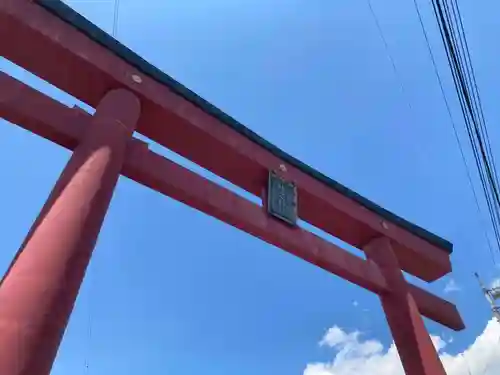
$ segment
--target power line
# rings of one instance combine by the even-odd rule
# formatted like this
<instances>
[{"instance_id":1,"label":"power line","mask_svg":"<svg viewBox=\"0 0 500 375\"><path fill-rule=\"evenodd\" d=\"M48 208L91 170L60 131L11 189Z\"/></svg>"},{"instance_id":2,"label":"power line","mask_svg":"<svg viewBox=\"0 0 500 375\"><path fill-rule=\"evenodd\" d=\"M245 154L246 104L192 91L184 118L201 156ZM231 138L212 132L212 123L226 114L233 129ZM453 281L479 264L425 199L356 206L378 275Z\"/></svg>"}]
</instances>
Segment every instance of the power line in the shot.
<instances>
[{"instance_id":1,"label":"power line","mask_svg":"<svg viewBox=\"0 0 500 375\"><path fill-rule=\"evenodd\" d=\"M473 88L472 93L473 105L476 113L479 117L478 121L481 127L480 131L484 139L487 150L485 151L488 160L494 167L494 159L491 151L491 147L487 130L484 118L484 114L478 89L467 41L465 34L458 4L456 1L452 1L452 12L454 21L458 29L460 48L464 51L459 55L462 55L462 65L465 61L466 69L466 78L468 81L468 86ZM498 188L498 177L496 171L492 173L496 181L492 181L496 191ZM448 5L445 1L445 9L450 20L449 10L447 10ZM473 109L470 109L473 114Z\"/></svg>"},{"instance_id":2,"label":"power line","mask_svg":"<svg viewBox=\"0 0 500 375\"><path fill-rule=\"evenodd\" d=\"M440 31L447 55L451 69L467 131L484 193L498 245L500 248L499 237L499 231L498 227L499 223L498 209L495 205L495 198L492 194L492 187L488 180L491 180L488 169L483 167L482 160L487 162L482 144L480 132L472 109L469 93L470 85L470 74L464 77L463 70L463 59L465 59L463 52L459 54L453 49L457 46L455 32L452 26L448 29L445 23L442 10L436 6L434 6L436 17L440 17L442 22ZM451 23L450 13L447 4L445 4L445 9L446 20Z\"/></svg>"},{"instance_id":3,"label":"power line","mask_svg":"<svg viewBox=\"0 0 500 375\"><path fill-rule=\"evenodd\" d=\"M394 59L391 52L386 38L385 37L384 33L378 18L374 10L372 5L371 0L367 0L370 12L373 18L379 34L384 45L385 50L388 57L390 61L396 78L399 82L402 94L407 100L408 106L412 112L413 110L411 102L407 96L403 81L400 75L398 70Z\"/></svg>"},{"instance_id":4,"label":"power line","mask_svg":"<svg viewBox=\"0 0 500 375\"><path fill-rule=\"evenodd\" d=\"M432 5L439 28L456 91L474 158L490 216L491 223L499 251L500 251L500 197L497 171L492 151L481 101L464 29L459 7L456 0L432 0Z\"/></svg>"},{"instance_id":5,"label":"power line","mask_svg":"<svg viewBox=\"0 0 500 375\"><path fill-rule=\"evenodd\" d=\"M437 79L440 89L441 95L443 99L450 121L465 169L468 181L473 194L474 199L480 220L481 227L482 227L493 262L496 263L492 244L484 225L482 210L481 210L477 193L475 188L459 135L458 136L457 126L452 114L450 105L445 92L443 82L432 50L427 32L424 25L423 18L416 0L413 0L414 5L425 41L426 43L428 52L434 69L434 73Z\"/></svg>"},{"instance_id":6,"label":"power line","mask_svg":"<svg viewBox=\"0 0 500 375\"><path fill-rule=\"evenodd\" d=\"M432 0L436 17L440 27L440 33L442 38L458 96L468 135L488 210L498 251L500 251L500 195L498 191L498 176L492 152L483 111L472 65L458 5L452 4L451 10L445 3L445 12ZM441 92L453 129L472 192L489 251L492 261L496 264L495 253L485 225L479 200L465 154L444 88L442 81L417 2L414 0L415 7ZM399 81L402 93L405 97L406 91L382 28L374 9L371 0L367 0L368 6L374 21L395 75ZM412 110L411 102L408 98L408 107ZM453 27L453 20L457 26Z\"/></svg>"},{"instance_id":7,"label":"power line","mask_svg":"<svg viewBox=\"0 0 500 375\"><path fill-rule=\"evenodd\" d=\"M487 140L487 144L486 144L488 156L493 168L495 177L495 182L498 188L498 177L489 139L489 135L487 130L481 98L479 94L479 89L475 77L474 67L473 67L467 40L465 36L465 33L458 3L454 2L452 8L452 12L455 23L460 25L459 26L461 30L459 41L460 39L461 48L466 52L466 63L469 81L475 89L473 92L475 108L482 126L483 137Z\"/></svg>"},{"instance_id":8,"label":"power line","mask_svg":"<svg viewBox=\"0 0 500 375\"><path fill-rule=\"evenodd\" d=\"M115 0L114 3L113 25L112 32L113 37L115 38L117 37L118 29L119 14L120 4L120 0Z\"/></svg>"}]
</instances>

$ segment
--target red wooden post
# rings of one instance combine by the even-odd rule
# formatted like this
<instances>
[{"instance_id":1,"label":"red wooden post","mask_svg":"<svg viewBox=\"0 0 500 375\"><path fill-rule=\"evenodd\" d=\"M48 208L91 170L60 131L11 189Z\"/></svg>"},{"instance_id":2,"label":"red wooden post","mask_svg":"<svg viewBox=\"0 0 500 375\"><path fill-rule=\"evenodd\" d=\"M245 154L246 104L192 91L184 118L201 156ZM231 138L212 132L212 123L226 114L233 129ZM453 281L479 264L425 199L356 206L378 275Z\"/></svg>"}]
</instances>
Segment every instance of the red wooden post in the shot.
<instances>
[{"instance_id":1,"label":"red wooden post","mask_svg":"<svg viewBox=\"0 0 500 375\"><path fill-rule=\"evenodd\" d=\"M389 239L385 238L378 238L370 242L364 249L367 257L376 263L385 277L390 290L380 295L381 302L403 365L406 375L447 375L427 331L409 287L400 268Z\"/></svg>"},{"instance_id":2,"label":"red wooden post","mask_svg":"<svg viewBox=\"0 0 500 375\"><path fill-rule=\"evenodd\" d=\"M75 301L122 167L127 145L135 128L140 112L140 101L131 93L122 89L109 92L100 103L81 142L75 150L13 264L4 278L0 287L0 375L48 375L50 371Z\"/></svg>"}]
</instances>

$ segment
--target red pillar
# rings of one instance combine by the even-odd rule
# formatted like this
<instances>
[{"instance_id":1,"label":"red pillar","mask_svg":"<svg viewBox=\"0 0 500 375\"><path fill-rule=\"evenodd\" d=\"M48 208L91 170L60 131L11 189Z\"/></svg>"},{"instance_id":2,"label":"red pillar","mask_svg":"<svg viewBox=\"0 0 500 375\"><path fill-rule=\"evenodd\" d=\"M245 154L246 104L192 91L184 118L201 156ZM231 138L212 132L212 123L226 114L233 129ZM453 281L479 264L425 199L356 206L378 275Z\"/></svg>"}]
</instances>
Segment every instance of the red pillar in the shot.
<instances>
[{"instance_id":1,"label":"red pillar","mask_svg":"<svg viewBox=\"0 0 500 375\"><path fill-rule=\"evenodd\" d=\"M422 317L411 294L407 283L400 268L389 239L385 238L380 238L370 242L364 249L366 256L377 264L390 287L390 291L380 296L381 302L403 365L406 375L447 375L424 324Z\"/></svg>"},{"instance_id":2,"label":"red pillar","mask_svg":"<svg viewBox=\"0 0 500 375\"><path fill-rule=\"evenodd\" d=\"M45 375L49 374L81 284L122 167L127 145L135 128L140 111L139 101L133 94L121 89L109 92L100 103L81 142L75 150L11 267L0 284L0 375Z\"/></svg>"}]
</instances>

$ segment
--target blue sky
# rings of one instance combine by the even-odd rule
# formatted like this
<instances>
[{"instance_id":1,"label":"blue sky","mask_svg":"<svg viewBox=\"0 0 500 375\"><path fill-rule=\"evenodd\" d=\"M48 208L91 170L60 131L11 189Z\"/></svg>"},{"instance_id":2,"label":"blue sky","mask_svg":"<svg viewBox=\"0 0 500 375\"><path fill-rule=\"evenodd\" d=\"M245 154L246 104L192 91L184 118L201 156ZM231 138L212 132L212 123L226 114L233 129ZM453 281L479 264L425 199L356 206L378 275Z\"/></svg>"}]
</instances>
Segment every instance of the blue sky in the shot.
<instances>
[{"instance_id":1,"label":"blue sky","mask_svg":"<svg viewBox=\"0 0 500 375\"><path fill-rule=\"evenodd\" d=\"M497 326L483 333L491 314L472 274L477 270L488 283L500 276L500 269L494 266L485 239L486 210L479 216L412 1L372 1L399 73L394 71L366 1L276 0L121 1L117 38L169 74L270 141L333 178L409 220L454 242L453 274L427 287L458 304L468 329L458 334L434 324L428 324L431 333L441 337L453 359L480 336L500 334ZM345 343L365 344L373 339L387 349L392 341L377 297L216 220L121 177L53 373L78 375L131 374L300 374L343 375L348 373L328 365L346 348ZM68 159L70 153L3 120L0 124L0 147L3 244L0 254L0 272L4 272ZM461 1L465 27L495 154L498 158L500 132L495 124L500 115L497 102L500 73L496 65L500 55L491 38L498 30L499 4L490 0L487 7L475 7L472 0ZM420 5L473 176L477 180L441 42L429 3L421 0ZM114 1L66 1L109 33L112 29ZM0 69L70 105L76 101L1 58ZM340 327L335 340L325 334L334 326ZM459 290L444 292L452 279ZM305 368L312 363L326 364L324 369Z\"/></svg>"}]
</instances>

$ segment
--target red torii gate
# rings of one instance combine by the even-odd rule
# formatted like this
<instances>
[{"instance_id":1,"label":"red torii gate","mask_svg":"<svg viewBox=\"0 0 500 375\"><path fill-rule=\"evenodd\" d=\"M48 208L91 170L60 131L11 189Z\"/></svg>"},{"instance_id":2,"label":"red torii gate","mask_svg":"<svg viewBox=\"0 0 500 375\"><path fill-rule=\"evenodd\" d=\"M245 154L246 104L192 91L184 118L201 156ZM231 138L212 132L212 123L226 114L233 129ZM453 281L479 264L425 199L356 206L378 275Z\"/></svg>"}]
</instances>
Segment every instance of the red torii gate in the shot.
<instances>
[{"instance_id":1,"label":"red torii gate","mask_svg":"<svg viewBox=\"0 0 500 375\"><path fill-rule=\"evenodd\" d=\"M78 108L69 108L5 74L0 72L0 117L73 151L71 158L6 274L0 282L0 375L49 375L117 181L120 174L204 212L379 295L405 370L408 375L441 375L445 372L424 325L421 314L454 330L463 330L464 324L454 305L405 281L401 269L430 283L451 272L451 244L387 211L279 150L133 53L59 0L0 0L0 51L1 55L97 109L93 117ZM147 143L132 137L134 130L261 198L265 204L261 207L149 150ZM366 252L366 260L352 254L296 225L298 217Z\"/></svg>"}]
</instances>

